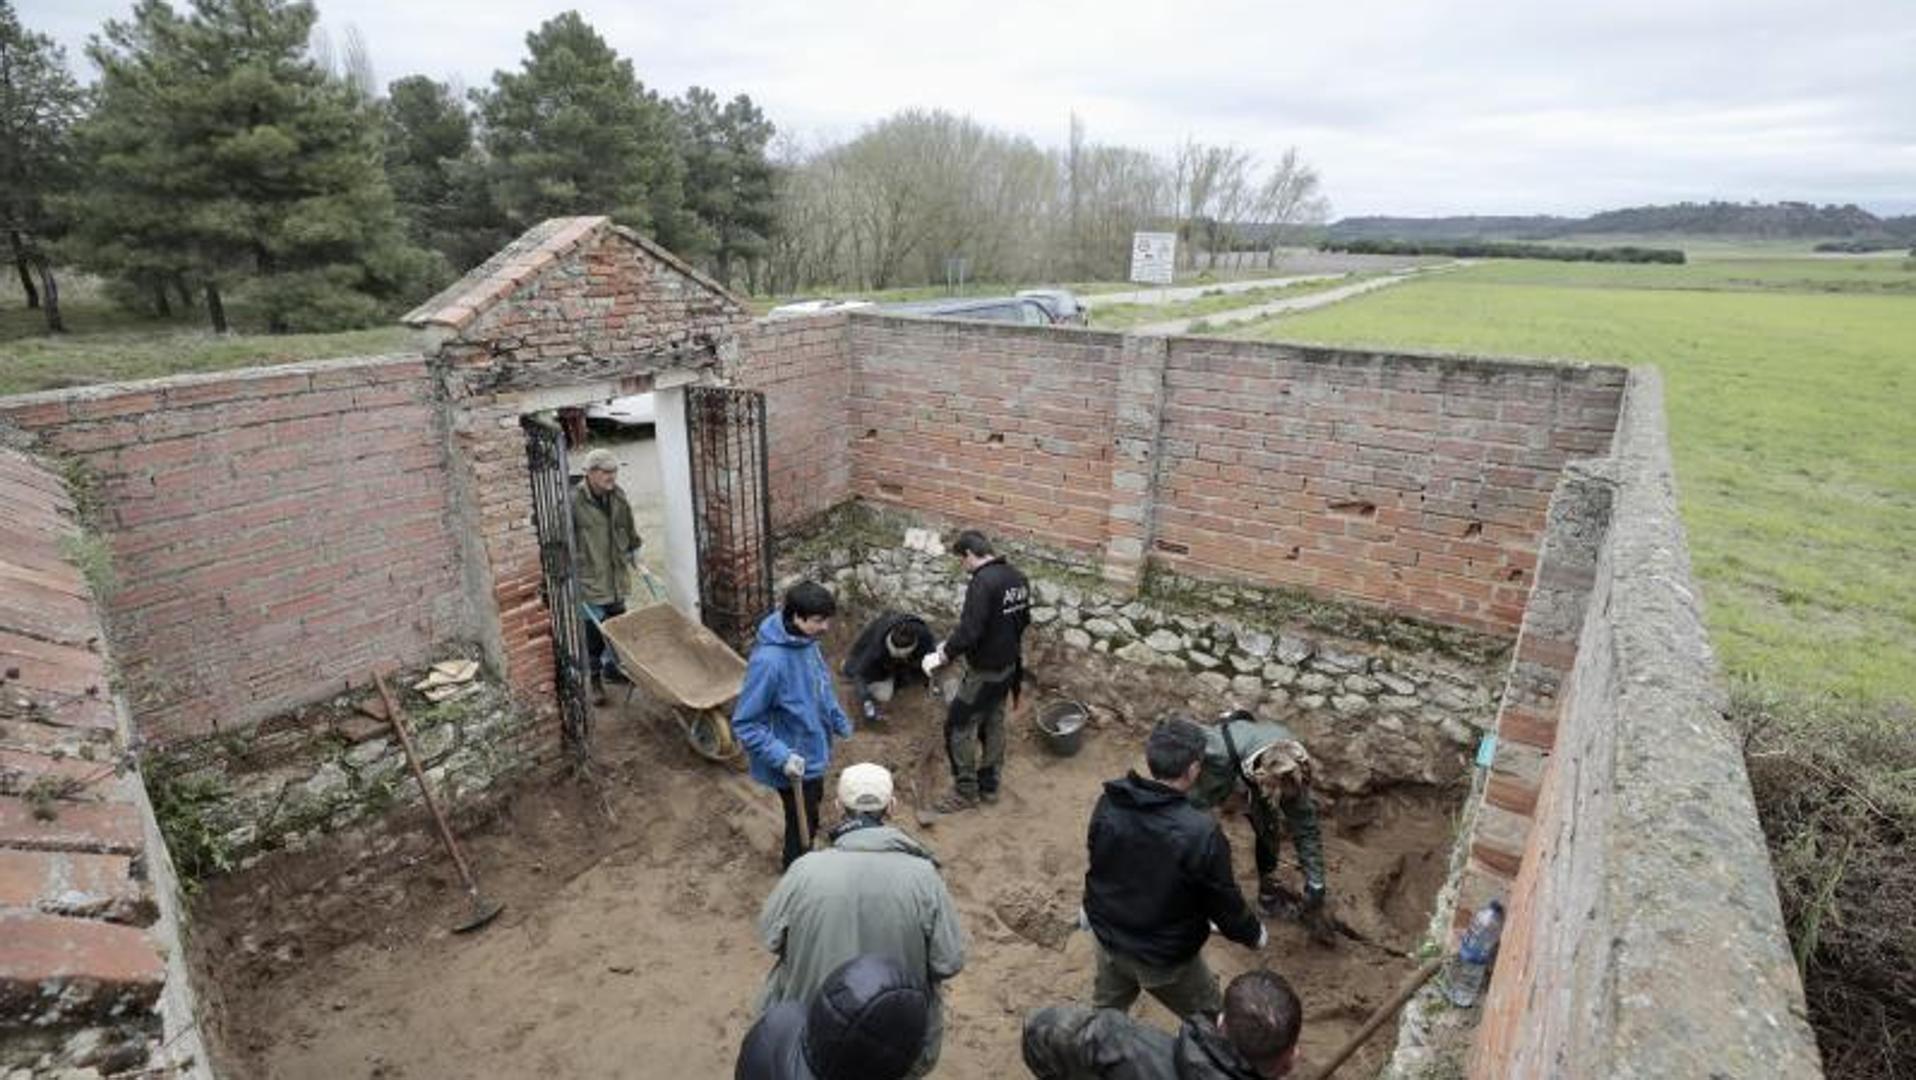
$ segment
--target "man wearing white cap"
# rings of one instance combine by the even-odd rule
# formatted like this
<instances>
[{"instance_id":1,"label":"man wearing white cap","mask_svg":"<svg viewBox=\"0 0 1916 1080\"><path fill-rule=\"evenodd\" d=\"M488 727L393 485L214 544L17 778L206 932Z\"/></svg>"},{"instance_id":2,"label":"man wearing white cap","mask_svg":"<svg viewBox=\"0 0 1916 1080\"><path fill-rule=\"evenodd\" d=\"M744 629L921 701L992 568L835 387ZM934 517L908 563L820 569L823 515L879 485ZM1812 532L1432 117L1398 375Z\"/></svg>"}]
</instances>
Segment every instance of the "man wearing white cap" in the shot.
<instances>
[{"instance_id":1,"label":"man wearing white cap","mask_svg":"<svg viewBox=\"0 0 1916 1080\"><path fill-rule=\"evenodd\" d=\"M785 1000L808 1001L837 966L863 953L891 957L923 983L932 1000L923 1056L911 1076L925 1076L936 1064L942 1043L942 1011L938 985L963 969L965 947L956 909L929 849L886 821L894 803L892 776L874 763L857 763L842 770L836 794L846 816L831 832L832 847L798 857L763 906L758 925L761 941L778 958L758 1002L760 1012Z\"/></svg>"},{"instance_id":2,"label":"man wearing white cap","mask_svg":"<svg viewBox=\"0 0 1916 1080\"><path fill-rule=\"evenodd\" d=\"M631 572L642 543L629 502L617 484L618 460L608 449L598 448L585 455L585 475L571 495L579 599L589 615L586 630L594 704L604 705L603 677L623 682L624 677L596 624L624 613Z\"/></svg>"}]
</instances>

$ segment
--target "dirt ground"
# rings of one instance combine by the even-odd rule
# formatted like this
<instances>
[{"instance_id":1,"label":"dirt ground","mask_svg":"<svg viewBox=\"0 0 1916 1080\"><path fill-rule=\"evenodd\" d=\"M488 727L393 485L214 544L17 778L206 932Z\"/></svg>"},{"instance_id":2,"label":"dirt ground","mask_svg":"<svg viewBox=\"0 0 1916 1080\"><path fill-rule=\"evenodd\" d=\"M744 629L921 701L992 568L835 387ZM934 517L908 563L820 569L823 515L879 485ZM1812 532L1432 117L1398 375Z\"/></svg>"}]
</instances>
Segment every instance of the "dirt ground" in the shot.
<instances>
[{"instance_id":1,"label":"dirt ground","mask_svg":"<svg viewBox=\"0 0 1916 1080\"><path fill-rule=\"evenodd\" d=\"M380 858L356 861L343 850L280 856L209 887L197 905L192 951L207 987L208 1025L226 1075L263 1078L531 1076L727 1077L770 958L755 941L754 916L776 881L779 826L773 795L691 754L670 715L637 699L623 707L616 703L598 713L594 742L604 779L598 796L575 782L532 783L468 839L485 890L508 905L498 922L471 936L448 933L465 906L446 860L416 834ZM1129 694L1130 720L1102 706L1078 756L1055 758L1015 719L1003 802L919 828L911 809L935 796L944 780L938 706L914 689L883 720L836 747L835 765L876 759L899 777L900 823L936 850L970 938L967 969L947 987L947 1037L938 1076L964 1080L1024 1076L1017 1043L1021 1017L1033 1007L1088 996L1093 962L1090 941L1069 928L1082 888L1085 824L1102 782L1138 763L1146 718L1175 702L1176 683L1162 683L1160 699ZM1457 794L1401 790L1335 802L1325 815L1330 884L1341 917L1381 945L1314 946L1298 927L1272 922L1272 944L1262 955L1216 939L1206 954L1223 979L1264 962L1287 976L1305 1002L1304 1059L1323 1061L1415 965L1388 950L1414 950L1444 872ZM1252 888L1249 824L1240 816L1226 822L1247 896ZM1388 1027L1341 1075L1374 1075L1393 1040ZM1042 686L1039 702L1068 694L1093 703L1108 700L1109 686ZM840 620L827 654L838 658L857 627ZM1147 998L1138 1015L1169 1028L1173 1018Z\"/></svg>"}]
</instances>

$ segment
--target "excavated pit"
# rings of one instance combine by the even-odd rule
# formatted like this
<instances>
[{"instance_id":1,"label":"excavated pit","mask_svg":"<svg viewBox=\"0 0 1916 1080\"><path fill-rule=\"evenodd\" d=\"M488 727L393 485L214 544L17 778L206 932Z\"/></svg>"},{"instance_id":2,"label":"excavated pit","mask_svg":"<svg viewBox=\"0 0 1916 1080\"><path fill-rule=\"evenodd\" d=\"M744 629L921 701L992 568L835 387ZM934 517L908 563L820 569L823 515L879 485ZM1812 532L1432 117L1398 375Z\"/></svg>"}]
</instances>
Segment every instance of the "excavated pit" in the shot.
<instances>
[{"instance_id":1,"label":"excavated pit","mask_svg":"<svg viewBox=\"0 0 1916 1080\"><path fill-rule=\"evenodd\" d=\"M755 942L754 916L777 879L777 800L742 776L693 756L670 716L639 697L598 710L594 739L602 778L598 787L557 780L525 783L469 835L469 853L488 893L508 904L504 916L476 936L450 934L466 906L450 866L417 818L396 817L211 882L198 899L192 945L218 1061L227 1075L267 1078L728 1075L770 957ZM920 829L912 816L945 782L940 705L914 689L837 750L835 765L875 759L898 776L901 823L937 851L971 943L967 970L947 987L947 1039L938 1076L977 1080L1022 1075L1017 1032L1028 1009L1089 995L1093 961L1089 940L1071 929L1085 867L1084 826L1102 782L1139 763L1143 733L1157 713L1192 701L1190 676L1153 670L1114 686L1103 659L1060 649L1041 668L1038 701L1070 696L1092 706L1084 748L1069 759L1048 754L1026 717L1013 725L1003 802ZM1297 926L1272 922L1272 945L1261 955L1218 940L1206 952L1222 979L1264 962L1289 977L1306 1004L1305 1061L1325 1059L1410 970L1447 868L1463 788L1404 786L1321 799L1329 873L1338 915L1369 941L1319 947ZM1234 816L1225 823L1246 895L1253 887L1249 822ZM1389 1027L1347 1068L1351 1076L1375 1074L1390 1050ZM835 624L827 655L841 657L858 625L851 612ZM1137 1014L1164 1027L1173 1019L1148 999Z\"/></svg>"}]
</instances>

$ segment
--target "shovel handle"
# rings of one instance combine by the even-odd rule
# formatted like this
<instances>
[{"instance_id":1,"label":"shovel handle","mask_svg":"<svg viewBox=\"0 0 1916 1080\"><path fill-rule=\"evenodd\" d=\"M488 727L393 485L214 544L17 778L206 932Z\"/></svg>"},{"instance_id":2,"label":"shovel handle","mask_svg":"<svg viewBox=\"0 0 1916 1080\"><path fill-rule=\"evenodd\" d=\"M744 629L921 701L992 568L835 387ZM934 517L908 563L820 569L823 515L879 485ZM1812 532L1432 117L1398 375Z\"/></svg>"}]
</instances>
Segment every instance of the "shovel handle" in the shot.
<instances>
[{"instance_id":1,"label":"shovel handle","mask_svg":"<svg viewBox=\"0 0 1916 1080\"><path fill-rule=\"evenodd\" d=\"M469 894L476 897L478 893L477 884L440 808L425 775L410 735L408 727L396 701L379 673L375 671L374 680L391 725L399 739L409 765L420 787L423 799L435 822L438 830Z\"/></svg>"},{"instance_id":2,"label":"shovel handle","mask_svg":"<svg viewBox=\"0 0 1916 1080\"><path fill-rule=\"evenodd\" d=\"M1309 1076L1309 1080L1326 1080L1364 1045L1379 1028L1405 1004L1444 964L1443 958L1439 957L1427 961L1401 984L1392 997L1377 1009L1331 1058L1326 1065Z\"/></svg>"},{"instance_id":3,"label":"shovel handle","mask_svg":"<svg viewBox=\"0 0 1916 1080\"><path fill-rule=\"evenodd\" d=\"M792 792L796 819L799 825L802 851L810 851L813 846L813 834L806 805L803 777L791 781L790 789Z\"/></svg>"}]
</instances>

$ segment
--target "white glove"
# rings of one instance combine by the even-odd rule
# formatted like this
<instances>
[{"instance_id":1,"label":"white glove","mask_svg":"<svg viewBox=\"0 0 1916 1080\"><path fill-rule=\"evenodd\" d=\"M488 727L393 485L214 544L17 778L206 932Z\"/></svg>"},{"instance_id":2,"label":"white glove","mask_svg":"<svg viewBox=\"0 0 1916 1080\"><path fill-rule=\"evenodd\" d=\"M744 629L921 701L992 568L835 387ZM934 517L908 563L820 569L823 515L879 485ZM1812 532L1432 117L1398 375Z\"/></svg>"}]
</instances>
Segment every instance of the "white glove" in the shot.
<instances>
[{"instance_id":1,"label":"white glove","mask_svg":"<svg viewBox=\"0 0 1916 1080\"><path fill-rule=\"evenodd\" d=\"M922 662L922 668L927 677L931 676L937 669L945 664L946 658L943 649L941 648L926 655Z\"/></svg>"},{"instance_id":2,"label":"white glove","mask_svg":"<svg viewBox=\"0 0 1916 1080\"><path fill-rule=\"evenodd\" d=\"M1260 922L1260 929L1258 938L1254 948L1260 950L1264 949L1267 945L1269 940L1267 928Z\"/></svg>"},{"instance_id":3,"label":"white glove","mask_svg":"<svg viewBox=\"0 0 1916 1080\"><path fill-rule=\"evenodd\" d=\"M1091 926L1088 920L1088 915L1084 907L1081 904L1077 911L1073 928L1074 930L1091 931Z\"/></svg>"},{"instance_id":4,"label":"white glove","mask_svg":"<svg viewBox=\"0 0 1916 1080\"><path fill-rule=\"evenodd\" d=\"M799 755L794 753L788 755L782 767L783 773L789 778L795 781L802 780L805 770L805 760Z\"/></svg>"}]
</instances>

